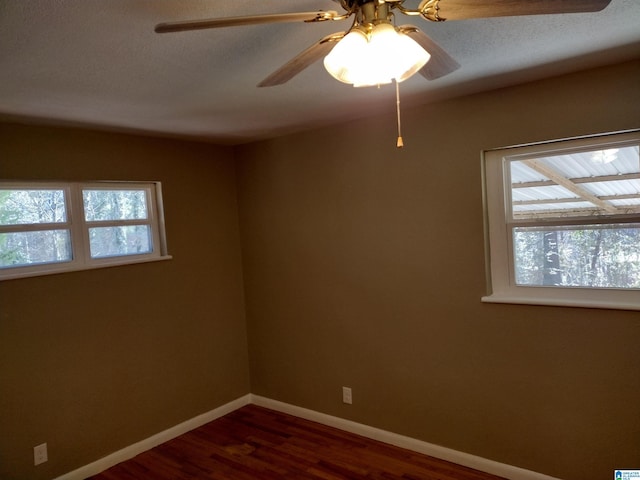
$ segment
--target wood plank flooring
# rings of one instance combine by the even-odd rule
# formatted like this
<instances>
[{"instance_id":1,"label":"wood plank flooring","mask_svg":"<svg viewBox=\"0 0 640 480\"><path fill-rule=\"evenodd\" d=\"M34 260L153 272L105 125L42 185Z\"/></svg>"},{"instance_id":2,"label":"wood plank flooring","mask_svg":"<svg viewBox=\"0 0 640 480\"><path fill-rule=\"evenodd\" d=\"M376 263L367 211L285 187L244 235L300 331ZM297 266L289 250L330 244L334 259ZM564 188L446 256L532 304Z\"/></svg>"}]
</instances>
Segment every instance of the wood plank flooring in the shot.
<instances>
[{"instance_id":1,"label":"wood plank flooring","mask_svg":"<svg viewBox=\"0 0 640 480\"><path fill-rule=\"evenodd\" d=\"M313 422L252 405L244 407L113 467L91 478L95 480L185 480L202 479L225 480L278 480L282 479L317 480L505 480L498 477L362 437Z\"/></svg>"}]
</instances>

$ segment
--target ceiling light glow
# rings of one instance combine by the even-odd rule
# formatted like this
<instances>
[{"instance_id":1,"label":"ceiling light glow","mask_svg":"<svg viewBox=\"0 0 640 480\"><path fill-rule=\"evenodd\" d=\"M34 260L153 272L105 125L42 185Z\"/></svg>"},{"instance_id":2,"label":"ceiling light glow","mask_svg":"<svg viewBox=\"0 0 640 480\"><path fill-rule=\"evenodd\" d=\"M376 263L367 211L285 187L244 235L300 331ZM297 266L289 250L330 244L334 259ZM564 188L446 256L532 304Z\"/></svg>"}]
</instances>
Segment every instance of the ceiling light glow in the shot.
<instances>
[{"instance_id":1,"label":"ceiling light glow","mask_svg":"<svg viewBox=\"0 0 640 480\"><path fill-rule=\"evenodd\" d=\"M390 83L394 80L401 82L409 78L423 67L429 60L430 54L416 42L408 36L399 32L389 23L384 22L374 25L369 31L362 27L353 28L332 50L324 59L324 65L327 71L335 78L341 82L351 84L355 87L372 86Z\"/></svg>"}]
</instances>

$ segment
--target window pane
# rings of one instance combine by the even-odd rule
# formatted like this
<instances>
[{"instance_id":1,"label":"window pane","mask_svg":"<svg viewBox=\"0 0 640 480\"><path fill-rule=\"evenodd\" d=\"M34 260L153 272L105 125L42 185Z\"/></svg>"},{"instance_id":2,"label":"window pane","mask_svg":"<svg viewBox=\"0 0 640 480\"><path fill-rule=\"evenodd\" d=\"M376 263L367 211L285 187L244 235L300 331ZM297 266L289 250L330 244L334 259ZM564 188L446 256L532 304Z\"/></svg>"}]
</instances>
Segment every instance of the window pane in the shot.
<instances>
[{"instance_id":1,"label":"window pane","mask_svg":"<svg viewBox=\"0 0 640 480\"><path fill-rule=\"evenodd\" d=\"M49 190L43 190L37 189L29 190L7 189L0 189L0 225L14 225L29 224L52 223L62 223L66 222L66 213L64 191L55 189Z\"/></svg>"},{"instance_id":2,"label":"window pane","mask_svg":"<svg viewBox=\"0 0 640 480\"><path fill-rule=\"evenodd\" d=\"M47 230L43 231L0 233L0 268L23 266L34 264L65 262L72 260L70 234L68 230Z\"/></svg>"},{"instance_id":3,"label":"window pane","mask_svg":"<svg viewBox=\"0 0 640 480\"><path fill-rule=\"evenodd\" d=\"M135 226L99 227L89 229L91 258L96 258L151 253L152 249L152 245L151 232L149 226L145 225Z\"/></svg>"},{"instance_id":4,"label":"window pane","mask_svg":"<svg viewBox=\"0 0 640 480\"><path fill-rule=\"evenodd\" d=\"M522 227L514 228L513 236L516 284L527 286L555 286L578 287L618 288L631 289L640 288L640 224L619 224L615 225L591 225L587 226L547 228L537 227Z\"/></svg>"},{"instance_id":5,"label":"window pane","mask_svg":"<svg viewBox=\"0 0 640 480\"><path fill-rule=\"evenodd\" d=\"M83 197L85 216L85 221L103 221L126 220L147 219L147 207L145 190L83 190Z\"/></svg>"},{"instance_id":6,"label":"window pane","mask_svg":"<svg viewBox=\"0 0 640 480\"><path fill-rule=\"evenodd\" d=\"M564 154L519 160L509 161L511 184L512 218L516 220L523 219L576 217L629 214L640 214L640 164L639 147L635 145L625 147L573 152Z\"/></svg>"}]
</instances>

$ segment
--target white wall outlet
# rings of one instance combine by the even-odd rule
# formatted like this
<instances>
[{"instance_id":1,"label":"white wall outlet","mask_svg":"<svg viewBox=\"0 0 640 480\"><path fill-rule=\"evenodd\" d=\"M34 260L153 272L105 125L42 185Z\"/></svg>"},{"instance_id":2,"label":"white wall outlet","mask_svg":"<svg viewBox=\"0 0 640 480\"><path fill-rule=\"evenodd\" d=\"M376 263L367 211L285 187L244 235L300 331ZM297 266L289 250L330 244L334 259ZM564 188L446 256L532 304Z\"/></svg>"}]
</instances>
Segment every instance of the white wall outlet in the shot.
<instances>
[{"instance_id":1,"label":"white wall outlet","mask_svg":"<svg viewBox=\"0 0 640 480\"><path fill-rule=\"evenodd\" d=\"M348 404L352 404L352 389L349 387L342 387L342 389L343 403Z\"/></svg>"},{"instance_id":2,"label":"white wall outlet","mask_svg":"<svg viewBox=\"0 0 640 480\"><path fill-rule=\"evenodd\" d=\"M48 461L47 443L42 444L34 447L34 465L39 465Z\"/></svg>"}]
</instances>

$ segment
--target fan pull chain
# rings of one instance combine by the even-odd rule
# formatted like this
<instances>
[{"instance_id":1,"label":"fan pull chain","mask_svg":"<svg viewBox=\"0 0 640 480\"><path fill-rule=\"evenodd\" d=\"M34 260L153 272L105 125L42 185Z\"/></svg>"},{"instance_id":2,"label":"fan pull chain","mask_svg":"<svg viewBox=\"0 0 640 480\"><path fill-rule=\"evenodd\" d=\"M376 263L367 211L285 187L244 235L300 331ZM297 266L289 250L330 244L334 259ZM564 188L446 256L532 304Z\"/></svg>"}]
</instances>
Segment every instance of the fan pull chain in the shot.
<instances>
[{"instance_id":1,"label":"fan pull chain","mask_svg":"<svg viewBox=\"0 0 640 480\"><path fill-rule=\"evenodd\" d=\"M401 131L401 126L400 103L399 82L396 80L396 99L397 121L398 136L397 141L397 148L402 148L404 145L402 136Z\"/></svg>"}]
</instances>

